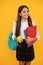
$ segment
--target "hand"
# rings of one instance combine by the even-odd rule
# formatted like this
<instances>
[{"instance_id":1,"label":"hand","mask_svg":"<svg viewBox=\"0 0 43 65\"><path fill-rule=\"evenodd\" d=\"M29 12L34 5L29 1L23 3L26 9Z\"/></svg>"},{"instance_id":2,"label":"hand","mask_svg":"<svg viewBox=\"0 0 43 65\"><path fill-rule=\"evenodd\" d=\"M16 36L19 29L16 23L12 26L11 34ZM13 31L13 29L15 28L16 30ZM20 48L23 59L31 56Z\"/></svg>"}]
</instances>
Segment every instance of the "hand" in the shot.
<instances>
[{"instance_id":1,"label":"hand","mask_svg":"<svg viewBox=\"0 0 43 65\"><path fill-rule=\"evenodd\" d=\"M25 40L28 45L30 42L31 42L33 38L27 37Z\"/></svg>"},{"instance_id":2,"label":"hand","mask_svg":"<svg viewBox=\"0 0 43 65\"><path fill-rule=\"evenodd\" d=\"M14 41L15 40L18 38L14 37Z\"/></svg>"},{"instance_id":3,"label":"hand","mask_svg":"<svg viewBox=\"0 0 43 65\"><path fill-rule=\"evenodd\" d=\"M21 41L18 42L21 43L23 42L23 38Z\"/></svg>"},{"instance_id":4,"label":"hand","mask_svg":"<svg viewBox=\"0 0 43 65\"><path fill-rule=\"evenodd\" d=\"M26 38L26 42L28 45L31 41L35 41L34 42L38 39L36 37L32 38L28 37Z\"/></svg>"},{"instance_id":5,"label":"hand","mask_svg":"<svg viewBox=\"0 0 43 65\"><path fill-rule=\"evenodd\" d=\"M30 41L36 41L38 39L35 37L30 39L32 40Z\"/></svg>"}]
</instances>

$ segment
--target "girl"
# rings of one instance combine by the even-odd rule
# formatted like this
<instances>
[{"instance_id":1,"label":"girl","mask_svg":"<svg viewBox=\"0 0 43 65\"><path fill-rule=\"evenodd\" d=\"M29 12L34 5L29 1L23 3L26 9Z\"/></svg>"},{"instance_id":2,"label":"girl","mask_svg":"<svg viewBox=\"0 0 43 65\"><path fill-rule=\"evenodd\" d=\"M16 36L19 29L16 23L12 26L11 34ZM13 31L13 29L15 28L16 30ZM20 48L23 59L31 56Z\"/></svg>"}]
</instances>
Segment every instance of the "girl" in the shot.
<instances>
[{"instance_id":1,"label":"girl","mask_svg":"<svg viewBox=\"0 0 43 65\"><path fill-rule=\"evenodd\" d=\"M35 25L30 16L29 12L29 8L27 6L23 5L18 8L18 12L17 21L12 24L14 24L13 27L13 33L12 38L16 40L16 37L20 35L21 36L23 37L23 41L21 41L17 47L16 52L16 57L19 62L19 65L30 65L32 60L35 58L34 53L34 49L32 44L29 48L28 46L28 42L29 44L32 40L33 41L39 40L39 34L37 29L37 34L35 38L31 38L29 37L25 38L24 30L29 26L29 27ZM17 23L17 24L16 25L16 23Z\"/></svg>"}]
</instances>

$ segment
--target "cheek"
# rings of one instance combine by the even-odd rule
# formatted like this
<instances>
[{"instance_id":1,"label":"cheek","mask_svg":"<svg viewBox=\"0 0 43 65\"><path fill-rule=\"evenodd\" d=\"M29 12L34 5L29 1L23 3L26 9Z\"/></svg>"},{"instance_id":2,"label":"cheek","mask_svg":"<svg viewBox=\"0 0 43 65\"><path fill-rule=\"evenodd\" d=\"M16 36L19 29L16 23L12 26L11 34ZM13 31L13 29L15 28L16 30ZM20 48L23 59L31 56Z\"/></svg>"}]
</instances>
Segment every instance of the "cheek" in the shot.
<instances>
[{"instance_id":1,"label":"cheek","mask_svg":"<svg viewBox=\"0 0 43 65\"><path fill-rule=\"evenodd\" d=\"M23 16L29 16L29 14L28 13L24 13Z\"/></svg>"},{"instance_id":2,"label":"cheek","mask_svg":"<svg viewBox=\"0 0 43 65\"><path fill-rule=\"evenodd\" d=\"M28 16L28 14L24 13L23 12L22 16Z\"/></svg>"},{"instance_id":3,"label":"cheek","mask_svg":"<svg viewBox=\"0 0 43 65\"><path fill-rule=\"evenodd\" d=\"M24 17L28 17L30 15L27 13L22 13L21 16Z\"/></svg>"},{"instance_id":4,"label":"cheek","mask_svg":"<svg viewBox=\"0 0 43 65\"><path fill-rule=\"evenodd\" d=\"M25 13L24 13L20 16L24 17L25 15Z\"/></svg>"}]
</instances>

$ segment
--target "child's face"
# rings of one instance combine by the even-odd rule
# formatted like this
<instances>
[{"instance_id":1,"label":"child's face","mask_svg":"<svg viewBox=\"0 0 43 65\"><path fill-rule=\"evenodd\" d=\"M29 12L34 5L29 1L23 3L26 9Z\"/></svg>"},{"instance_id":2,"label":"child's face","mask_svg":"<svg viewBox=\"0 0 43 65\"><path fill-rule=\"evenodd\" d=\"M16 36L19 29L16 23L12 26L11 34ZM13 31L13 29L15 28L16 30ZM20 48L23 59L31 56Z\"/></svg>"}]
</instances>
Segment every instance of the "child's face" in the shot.
<instances>
[{"instance_id":1,"label":"child's face","mask_svg":"<svg viewBox=\"0 0 43 65\"><path fill-rule=\"evenodd\" d=\"M23 8L20 14L21 18L26 19L28 18L29 14L29 12L27 8Z\"/></svg>"}]
</instances>

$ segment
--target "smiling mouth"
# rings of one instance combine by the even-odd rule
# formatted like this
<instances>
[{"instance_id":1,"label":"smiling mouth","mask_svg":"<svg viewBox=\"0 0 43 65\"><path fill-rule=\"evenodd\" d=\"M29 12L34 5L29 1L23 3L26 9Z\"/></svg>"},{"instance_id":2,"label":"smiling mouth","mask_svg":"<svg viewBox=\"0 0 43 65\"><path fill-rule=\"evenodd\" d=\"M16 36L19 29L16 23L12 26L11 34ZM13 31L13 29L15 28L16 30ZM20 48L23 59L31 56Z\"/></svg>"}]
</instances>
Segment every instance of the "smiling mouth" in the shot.
<instances>
[{"instance_id":1,"label":"smiling mouth","mask_svg":"<svg viewBox=\"0 0 43 65\"><path fill-rule=\"evenodd\" d=\"M24 15L27 16L29 15Z\"/></svg>"}]
</instances>

